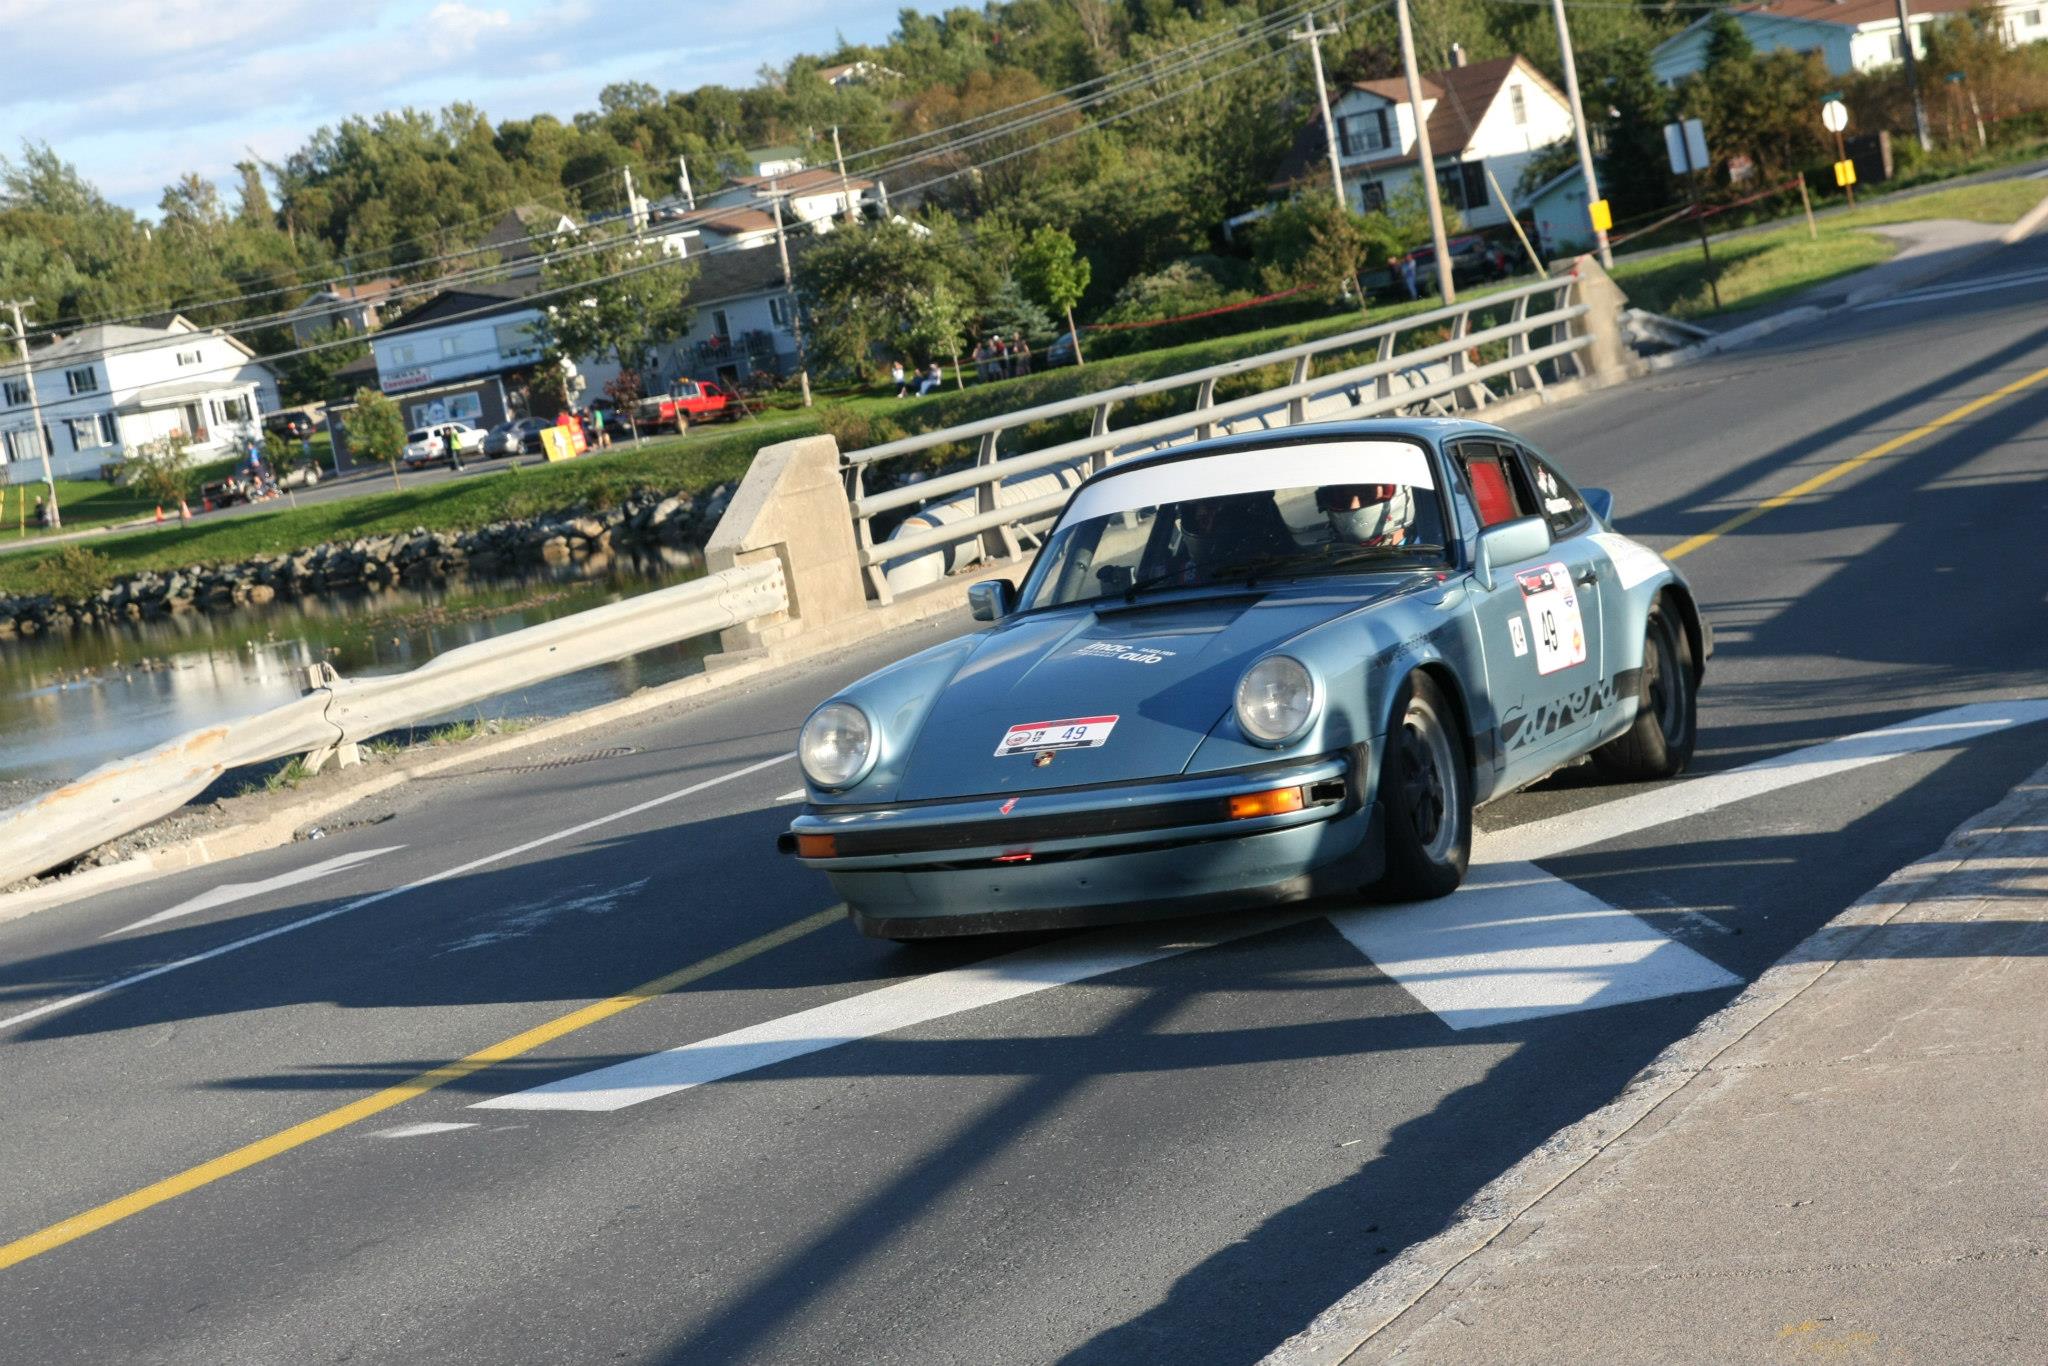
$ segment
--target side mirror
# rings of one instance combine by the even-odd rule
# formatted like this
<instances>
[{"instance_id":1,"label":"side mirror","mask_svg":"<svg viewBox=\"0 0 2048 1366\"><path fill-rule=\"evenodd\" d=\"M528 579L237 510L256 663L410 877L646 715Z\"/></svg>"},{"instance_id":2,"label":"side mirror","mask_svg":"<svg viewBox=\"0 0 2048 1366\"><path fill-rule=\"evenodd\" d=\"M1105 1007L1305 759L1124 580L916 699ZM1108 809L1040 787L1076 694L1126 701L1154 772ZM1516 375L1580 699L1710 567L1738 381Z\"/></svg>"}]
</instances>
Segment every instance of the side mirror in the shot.
<instances>
[{"instance_id":1,"label":"side mirror","mask_svg":"<svg viewBox=\"0 0 2048 1366\"><path fill-rule=\"evenodd\" d=\"M1587 488L1582 491L1585 502L1597 520L1604 525L1611 525L1613 508L1613 496L1610 490L1602 488Z\"/></svg>"},{"instance_id":2,"label":"side mirror","mask_svg":"<svg viewBox=\"0 0 2048 1366\"><path fill-rule=\"evenodd\" d=\"M1017 596L1015 584L1007 578L977 582L969 587L968 600L973 618L978 621L995 622L1009 615L1016 609Z\"/></svg>"},{"instance_id":3,"label":"side mirror","mask_svg":"<svg viewBox=\"0 0 2048 1366\"><path fill-rule=\"evenodd\" d=\"M1495 586L1495 568L1532 559L1550 548L1552 541L1547 523L1540 516L1529 516L1490 526L1481 531L1476 543L1474 573L1483 588L1490 590Z\"/></svg>"}]
</instances>

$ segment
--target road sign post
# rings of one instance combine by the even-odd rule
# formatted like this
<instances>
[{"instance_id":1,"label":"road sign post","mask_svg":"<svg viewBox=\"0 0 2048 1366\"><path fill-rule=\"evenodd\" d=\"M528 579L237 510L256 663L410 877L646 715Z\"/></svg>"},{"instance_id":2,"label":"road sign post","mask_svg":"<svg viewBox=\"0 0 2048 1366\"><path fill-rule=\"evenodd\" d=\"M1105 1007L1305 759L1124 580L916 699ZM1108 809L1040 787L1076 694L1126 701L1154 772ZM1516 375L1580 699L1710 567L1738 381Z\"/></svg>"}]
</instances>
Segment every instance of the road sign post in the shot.
<instances>
[{"instance_id":1,"label":"road sign post","mask_svg":"<svg viewBox=\"0 0 2048 1366\"><path fill-rule=\"evenodd\" d=\"M1702 121L1695 118L1665 125L1664 131L1669 159L1674 173L1685 177L1692 198L1692 209L1699 235L1712 299L1716 310L1721 308L1717 274L1712 258L1709 237L1701 207L1697 176L1710 165Z\"/></svg>"},{"instance_id":2,"label":"road sign post","mask_svg":"<svg viewBox=\"0 0 2048 1366\"><path fill-rule=\"evenodd\" d=\"M1821 115L1824 127L1834 134L1837 145L1838 159L1835 168L1836 184L1846 190L1849 205L1852 209L1855 204L1853 164L1846 155L1843 134L1848 122L1847 108L1840 99L1830 95L1822 104Z\"/></svg>"}]
</instances>

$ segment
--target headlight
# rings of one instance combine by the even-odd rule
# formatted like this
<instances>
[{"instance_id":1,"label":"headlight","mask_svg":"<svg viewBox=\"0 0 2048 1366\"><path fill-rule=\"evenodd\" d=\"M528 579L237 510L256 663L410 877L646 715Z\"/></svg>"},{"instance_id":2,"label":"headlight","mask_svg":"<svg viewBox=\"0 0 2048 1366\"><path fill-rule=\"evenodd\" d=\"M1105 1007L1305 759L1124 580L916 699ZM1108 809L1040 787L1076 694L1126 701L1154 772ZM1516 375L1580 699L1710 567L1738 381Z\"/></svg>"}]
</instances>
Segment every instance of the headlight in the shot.
<instances>
[{"instance_id":1,"label":"headlight","mask_svg":"<svg viewBox=\"0 0 2048 1366\"><path fill-rule=\"evenodd\" d=\"M1258 661L1242 676L1236 691L1235 708L1238 724L1248 737L1263 745L1278 747L1300 738L1315 716L1319 698L1315 678L1301 662L1284 655L1272 655Z\"/></svg>"},{"instance_id":2,"label":"headlight","mask_svg":"<svg viewBox=\"0 0 2048 1366\"><path fill-rule=\"evenodd\" d=\"M848 702L829 702L813 713L803 726L798 743L799 762L809 780L820 788L835 789L849 786L865 775L873 758L873 729L864 711Z\"/></svg>"}]
</instances>

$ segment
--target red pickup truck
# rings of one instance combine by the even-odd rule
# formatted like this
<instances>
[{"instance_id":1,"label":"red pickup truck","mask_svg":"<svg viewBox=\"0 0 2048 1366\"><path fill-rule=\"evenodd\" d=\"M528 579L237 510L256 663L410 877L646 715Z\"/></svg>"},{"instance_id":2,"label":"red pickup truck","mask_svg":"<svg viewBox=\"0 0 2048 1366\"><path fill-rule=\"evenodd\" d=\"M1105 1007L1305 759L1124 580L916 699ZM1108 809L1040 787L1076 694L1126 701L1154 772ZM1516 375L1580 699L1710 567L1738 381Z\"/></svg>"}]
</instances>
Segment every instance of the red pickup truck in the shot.
<instances>
[{"instance_id":1,"label":"red pickup truck","mask_svg":"<svg viewBox=\"0 0 2048 1366\"><path fill-rule=\"evenodd\" d=\"M640 424L649 427L672 426L680 433L691 424L731 416L732 395L714 381L678 380L666 395L650 396L641 400L636 415Z\"/></svg>"}]
</instances>

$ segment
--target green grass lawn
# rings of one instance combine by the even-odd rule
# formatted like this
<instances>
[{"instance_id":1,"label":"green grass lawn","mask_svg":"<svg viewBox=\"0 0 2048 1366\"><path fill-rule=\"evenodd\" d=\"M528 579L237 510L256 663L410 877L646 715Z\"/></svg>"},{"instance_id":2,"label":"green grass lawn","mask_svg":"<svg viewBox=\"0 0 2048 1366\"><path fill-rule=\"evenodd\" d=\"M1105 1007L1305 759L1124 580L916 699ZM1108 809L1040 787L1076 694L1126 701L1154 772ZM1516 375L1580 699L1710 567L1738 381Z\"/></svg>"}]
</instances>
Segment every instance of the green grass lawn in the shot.
<instances>
[{"instance_id":1,"label":"green grass lawn","mask_svg":"<svg viewBox=\"0 0 2048 1366\"><path fill-rule=\"evenodd\" d=\"M64 532L88 529L154 516L155 504L131 490L106 481L59 479L55 483ZM45 495L45 486L38 482L6 487L0 507L0 550L56 532L40 532L34 522L34 503ZM194 467L194 485L223 476L237 462L234 456Z\"/></svg>"}]
</instances>

